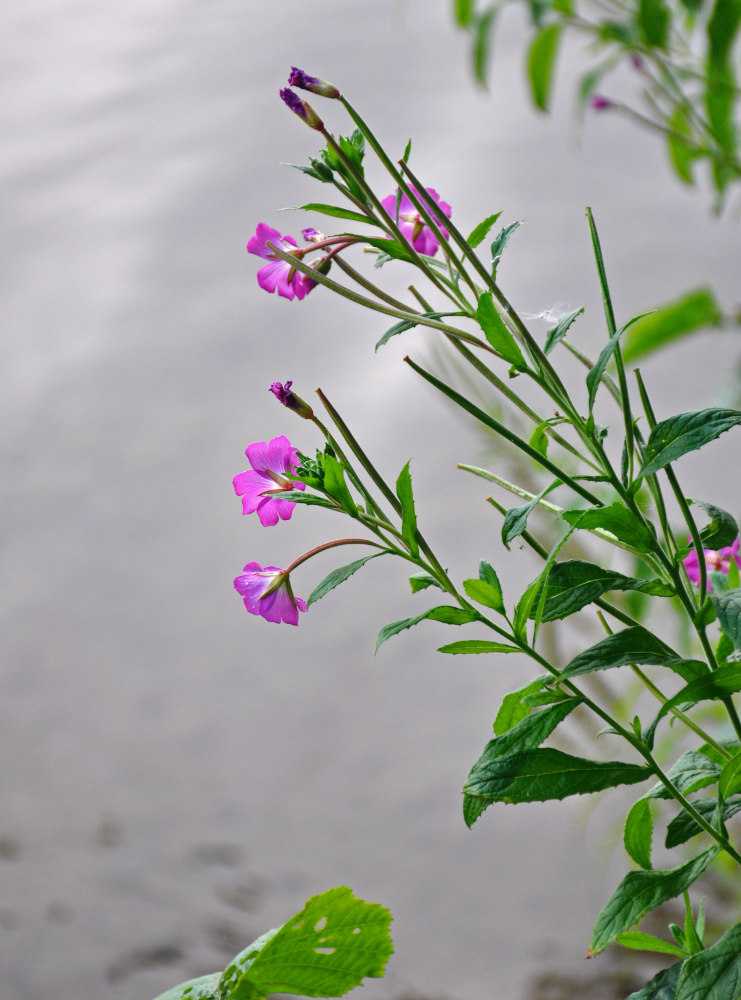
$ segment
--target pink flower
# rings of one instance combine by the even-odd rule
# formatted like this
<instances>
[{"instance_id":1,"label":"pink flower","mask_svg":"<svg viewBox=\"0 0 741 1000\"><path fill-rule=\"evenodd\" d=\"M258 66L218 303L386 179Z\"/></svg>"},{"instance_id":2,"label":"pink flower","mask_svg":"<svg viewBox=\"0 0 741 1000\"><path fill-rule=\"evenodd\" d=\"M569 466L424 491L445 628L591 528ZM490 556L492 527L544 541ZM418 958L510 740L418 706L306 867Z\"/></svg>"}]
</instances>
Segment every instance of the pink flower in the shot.
<instances>
[{"instance_id":1,"label":"pink flower","mask_svg":"<svg viewBox=\"0 0 741 1000\"><path fill-rule=\"evenodd\" d=\"M305 490L305 483L295 482L286 476L294 473L299 464L296 450L285 436L279 436L267 442L257 442L249 445L245 453L252 468L235 476L233 482L235 493L243 498L243 515L257 511L258 517L263 526L275 526L280 518L286 520L290 518L295 502L273 496L285 490Z\"/></svg>"},{"instance_id":2,"label":"pink flower","mask_svg":"<svg viewBox=\"0 0 741 1000\"><path fill-rule=\"evenodd\" d=\"M385 198L381 203L388 213L397 223L402 233L409 241L417 252L430 256L435 254L439 244L437 239L430 229L425 224L419 213L406 194L402 193L397 214L396 206L397 194L392 194ZM438 205L444 217L451 217L451 206L441 200L435 189L427 188L427 193ZM448 233L437 216L433 216L444 237L448 238ZM420 201L416 188L410 187Z\"/></svg>"},{"instance_id":3,"label":"pink flower","mask_svg":"<svg viewBox=\"0 0 741 1000\"><path fill-rule=\"evenodd\" d=\"M741 539L737 538L731 546L722 548L718 550L704 550L705 563L709 571L717 571L728 575L732 559L741 568L741 560L738 555ZM699 561L696 550L692 549L683 561L689 578L693 583L700 584L700 572ZM708 590L712 590L712 584L708 581Z\"/></svg>"},{"instance_id":4,"label":"pink flower","mask_svg":"<svg viewBox=\"0 0 741 1000\"><path fill-rule=\"evenodd\" d=\"M268 244L268 242L288 253L297 255L301 254L293 237L289 235L283 236L276 230L264 223L259 223L254 237L250 239L247 245L247 251L270 261L257 272L258 285L265 290L272 293L277 290L279 295L291 300L295 298L302 299L315 286L316 282L294 269L291 264L275 256Z\"/></svg>"},{"instance_id":5,"label":"pink flower","mask_svg":"<svg viewBox=\"0 0 741 1000\"><path fill-rule=\"evenodd\" d=\"M293 595L289 579L285 571L276 567L268 566L261 568L257 562L250 562L244 566L243 573L234 580L234 587L242 597L245 607L251 614L260 615L268 621L276 623L284 622L293 625L298 625L298 612L308 610L305 601Z\"/></svg>"}]
</instances>

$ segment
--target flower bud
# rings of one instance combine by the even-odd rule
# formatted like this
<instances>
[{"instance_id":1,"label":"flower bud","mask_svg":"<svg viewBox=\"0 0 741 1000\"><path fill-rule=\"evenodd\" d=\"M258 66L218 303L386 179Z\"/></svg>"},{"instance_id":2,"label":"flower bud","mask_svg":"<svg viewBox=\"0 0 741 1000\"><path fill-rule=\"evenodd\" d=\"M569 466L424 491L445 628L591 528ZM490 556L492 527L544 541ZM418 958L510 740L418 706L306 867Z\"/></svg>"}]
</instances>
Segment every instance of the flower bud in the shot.
<instances>
[{"instance_id":1,"label":"flower bud","mask_svg":"<svg viewBox=\"0 0 741 1000\"><path fill-rule=\"evenodd\" d=\"M296 114L304 120L309 127L319 131L323 131L324 125L322 121L309 104L298 97L290 88L285 88L279 91L279 95L286 105Z\"/></svg>"},{"instance_id":2,"label":"flower bud","mask_svg":"<svg viewBox=\"0 0 741 1000\"><path fill-rule=\"evenodd\" d=\"M294 86L314 93L323 97L336 99L340 97L340 91L333 85L325 80L308 75L302 70L296 67L292 67L288 82L290 86Z\"/></svg>"},{"instance_id":3,"label":"flower bud","mask_svg":"<svg viewBox=\"0 0 741 1000\"><path fill-rule=\"evenodd\" d=\"M296 414L304 419L313 419L313 411L309 404L296 395L291 391L292 381L287 381L284 385L279 382L272 383L269 389L283 405L293 410Z\"/></svg>"}]
</instances>

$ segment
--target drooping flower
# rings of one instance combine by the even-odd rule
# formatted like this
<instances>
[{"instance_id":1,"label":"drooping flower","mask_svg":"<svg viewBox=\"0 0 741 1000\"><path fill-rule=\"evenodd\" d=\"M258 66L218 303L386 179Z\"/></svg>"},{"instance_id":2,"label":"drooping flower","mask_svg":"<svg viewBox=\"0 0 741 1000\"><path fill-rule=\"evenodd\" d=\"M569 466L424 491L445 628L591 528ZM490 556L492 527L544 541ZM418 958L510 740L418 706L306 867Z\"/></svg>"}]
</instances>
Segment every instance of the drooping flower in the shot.
<instances>
[{"instance_id":1,"label":"drooping flower","mask_svg":"<svg viewBox=\"0 0 741 1000\"><path fill-rule=\"evenodd\" d=\"M402 233L409 241L417 252L430 256L436 253L439 243L436 237L426 224L406 193L402 193L397 213L397 194L388 195L381 203L392 219L396 221ZM426 188L428 195L437 203L443 216L449 218L451 214L451 206L441 200L438 194L433 188ZM443 236L447 239L448 233L437 214L430 213L435 220ZM412 192L422 202L416 189L411 187Z\"/></svg>"},{"instance_id":2,"label":"drooping flower","mask_svg":"<svg viewBox=\"0 0 741 1000\"><path fill-rule=\"evenodd\" d=\"M272 383L269 389L282 404L293 411L299 416L305 419L313 419L314 414L312 408L302 399L295 394L291 389L293 383L289 380L284 384L277 382Z\"/></svg>"},{"instance_id":3,"label":"drooping flower","mask_svg":"<svg viewBox=\"0 0 741 1000\"><path fill-rule=\"evenodd\" d=\"M259 286L270 293L277 291L279 295L291 300L295 298L302 299L317 283L312 279L297 271L287 262L277 257L268 245L269 243L290 254L300 255L295 239L291 235L282 236L280 232L264 223L259 223L254 237L250 239L247 245L248 252L261 257L270 262L258 270L257 277Z\"/></svg>"},{"instance_id":4,"label":"drooping flower","mask_svg":"<svg viewBox=\"0 0 741 1000\"><path fill-rule=\"evenodd\" d=\"M724 547L719 550L704 550L705 563L708 571L716 571L728 575L732 560L741 568L741 560L738 555L741 539L737 538L731 546ZM683 561L689 579L696 584L700 584L700 566L697 551L693 548ZM712 583L708 580L708 589L712 590Z\"/></svg>"},{"instance_id":5,"label":"drooping flower","mask_svg":"<svg viewBox=\"0 0 741 1000\"><path fill-rule=\"evenodd\" d=\"M309 104L288 88L284 88L279 91L279 95L289 109L301 118L310 127L319 131L324 131L324 125L321 119Z\"/></svg>"},{"instance_id":6,"label":"drooping flower","mask_svg":"<svg viewBox=\"0 0 741 1000\"><path fill-rule=\"evenodd\" d=\"M233 482L235 493L242 497L243 514L249 514L256 511L262 526L275 526L280 519L288 520L296 503L274 495L287 490L305 490L304 483L294 482L288 477L294 473L299 464L296 450L285 436L279 436L267 442L257 442L249 445L245 453L252 468L235 476Z\"/></svg>"},{"instance_id":7,"label":"drooping flower","mask_svg":"<svg viewBox=\"0 0 741 1000\"><path fill-rule=\"evenodd\" d=\"M288 82L289 86L294 86L317 94L324 97L336 99L340 97L340 91L333 85L327 81L310 75L296 67L292 67Z\"/></svg>"},{"instance_id":8,"label":"drooping flower","mask_svg":"<svg viewBox=\"0 0 741 1000\"><path fill-rule=\"evenodd\" d=\"M256 562L250 562L244 566L243 573L234 579L234 586L242 598L246 609L252 614L259 615L270 622L297 625L299 613L308 610L304 600L294 596L288 576L285 571L277 567L267 566L263 568Z\"/></svg>"}]
</instances>

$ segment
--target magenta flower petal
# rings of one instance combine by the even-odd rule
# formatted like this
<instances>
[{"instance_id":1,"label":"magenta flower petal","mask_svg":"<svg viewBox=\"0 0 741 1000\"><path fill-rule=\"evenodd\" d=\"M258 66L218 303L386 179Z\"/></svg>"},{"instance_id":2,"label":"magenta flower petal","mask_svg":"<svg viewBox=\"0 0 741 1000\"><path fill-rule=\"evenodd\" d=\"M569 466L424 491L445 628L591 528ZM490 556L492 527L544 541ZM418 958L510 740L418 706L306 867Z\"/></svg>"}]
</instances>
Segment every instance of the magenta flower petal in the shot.
<instances>
[{"instance_id":1,"label":"magenta flower petal","mask_svg":"<svg viewBox=\"0 0 741 1000\"><path fill-rule=\"evenodd\" d=\"M296 450L285 436L281 435L268 442L256 442L249 445L245 453L252 468L236 475L233 479L233 486L236 494L242 497L243 514L257 513L262 526L275 526L280 519L288 520L296 503L273 495L291 489L304 491L305 483L293 482L288 478L298 468L299 462Z\"/></svg>"},{"instance_id":2,"label":"magenta flower petal","mask_svg":"<svg viewBox=\"0 0 741 1000\"><path fill-rule=\"evenodd\" d=\"M738 553L741 539L737 538L731 546L724 547L719 550L712 550L708 549L703 551L705 563L708 571L720 572L728 576L732 560L741 568L741 560ZM700 564L696 550L693 548L683 561L689 579L696 584L700 584ZM708 580L708 590L712 590L712 583Z\"/></svg>"},{"instance_id":3,"label":"magenta flower petal","mask_svg":"<svg viewBox=\"0 0 741 1000\"><path fill-rule=\"evenodd\" d=\"M259 223L255 235L247 243L248 252L261 257L269 262L257 271L258 285L270 293L277 292L281 296L291 300L295 298L302 299L317 283L294 269L290 263L276 257L269 243L287 253L292 253L298 249L296 242L290 235L282 236L280 232L264 223Z\"/></svg>"},{"instance_id":4,"label":"magenta flower petal","mask_svg":"<svg viewBox=\"0 0 741 1000\"><path fill-rule=\"evenodd\" d=\"M234 580L234 586L242 598L246 608L252 614L258 615L273 623L283 622L293 625L298 625L298 611L305 612L307 608L305 601L293 595L288 578L283 570L277 567L269 566L262 568L255 561L244 565L243 573Z\"/></svg>"},{"instance_id":5,"label":"magenta flower petal","mask_svg":"<svg viewBox=\"0 0 741 1000\"><path fill-rule=\"evenodd\" d=\"M390 216L395 219L402 233L418 253L432 256L436 253L439 243L436 237L426 224L406 193L402 193L397 216L396 211L397 194L392 194L383 199L382 204ZM451 206L441 200L438 194L433 188L426 188L427 193L439 206L441 214L445 217L451 217ZM443 236L447 239L448 233L443 224L441 218L436 214L432 214ZM410 187L414 194L418 195L416 188Z\"/></svg>"}]
</instances>

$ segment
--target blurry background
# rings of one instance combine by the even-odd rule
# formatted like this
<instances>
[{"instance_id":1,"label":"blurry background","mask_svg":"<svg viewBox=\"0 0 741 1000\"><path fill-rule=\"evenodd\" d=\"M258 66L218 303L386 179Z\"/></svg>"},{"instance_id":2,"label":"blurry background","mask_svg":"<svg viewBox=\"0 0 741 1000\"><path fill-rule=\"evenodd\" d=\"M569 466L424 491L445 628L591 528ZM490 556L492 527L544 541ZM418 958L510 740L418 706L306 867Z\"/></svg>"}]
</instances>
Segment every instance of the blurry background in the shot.
<instances>
[{"instance_id":1,"label":"blurry background","mask_svg":"<svg viewBox=\"0 0 741 1000\"><path fill-rule=\"evenodd\" d=\"M146 1000L179 981L219 968L252 937L290 917L311 894L342 883L393 910L396 953L386 979L365 988L372 997L412 993L473 999L523 996L533 975L583 972L591 924L625 862L609 853L582 803L492 809L468 832L460 816L462 781L486 741L502 694L535 674L525 662L439 657L433 650L451 633L428 622L372 653L377 628L428 607L426 594L412 598L401 568L375 561L290 629L247 616L231 582L246 561L282 565L345 527L307 507L273 530L241 516L230 478L245 467L245 446L284 433L307 452L320 441L266 392L271 381L290 379L306 398L320 384L390 478L412 457L421 527L453 574L471 576L483 555L496 564L508 590L536 573L525 557L502 552L486 484L455 470L455 462L493 462L473 429L443 407L400 361L406 352L429 358L432 341L411 333L374 355L371 347L389 324L316 290L305 301L288 303L259 290L245 245L260 220L292 233L323 219L274 211L328 195L282 162L305 162L319 144L276 97L292 63L337 83L397 156L412 135L414 169L449 202L464 233L493 211L527 222L514 237L499 276L517 308L536 313L560 301L588 307L575 339L593 354L605 336L583 209L594 206L620 321L708 280L728 305L738 296L738 222L709 216L709 197L683 190L667 170L659 144L611 116L589 119L581 136L571 113L572 80L561 73L552 117L535 116L522 83L522 22L516 10L500 26L490 94L470 83L466 42L452 30L448 0L287 0L270 5L222 0L7 0L2 6L2 347L0 420L2 541L0 760L0 963L3 999ZM643 366L660 416L703 405L727 383L732 336L715 333L660 354ZM730 435L682 464L686 489L738 512L737 439ZM304 596L346 554L324 556L298 570L293 585ZM316 99L330 129L348 131L341 108ZM579 64L578 48L561 65Z\"/></svg>"}]
</instances>

